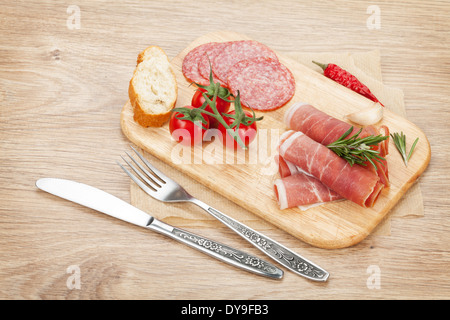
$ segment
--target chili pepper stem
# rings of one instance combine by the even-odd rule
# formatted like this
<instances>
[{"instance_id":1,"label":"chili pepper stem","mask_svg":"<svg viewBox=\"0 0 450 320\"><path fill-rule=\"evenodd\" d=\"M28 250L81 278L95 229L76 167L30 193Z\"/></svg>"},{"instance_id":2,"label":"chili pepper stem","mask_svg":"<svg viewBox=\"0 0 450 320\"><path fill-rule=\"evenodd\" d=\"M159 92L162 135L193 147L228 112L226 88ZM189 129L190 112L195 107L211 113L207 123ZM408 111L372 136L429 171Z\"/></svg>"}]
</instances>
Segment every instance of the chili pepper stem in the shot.
<instances>
[{"instance_id":1,"label":"chili pepper stem","mask_svg":"<svg viewBox=\"0 0 450 320\"><path fill-rule=\"evenodd\" d=\"M312 61L312 62L320 67L325 71L325 70L328 66L328 64L324 64L314 61Z\"/></svg>"}]
</instances>

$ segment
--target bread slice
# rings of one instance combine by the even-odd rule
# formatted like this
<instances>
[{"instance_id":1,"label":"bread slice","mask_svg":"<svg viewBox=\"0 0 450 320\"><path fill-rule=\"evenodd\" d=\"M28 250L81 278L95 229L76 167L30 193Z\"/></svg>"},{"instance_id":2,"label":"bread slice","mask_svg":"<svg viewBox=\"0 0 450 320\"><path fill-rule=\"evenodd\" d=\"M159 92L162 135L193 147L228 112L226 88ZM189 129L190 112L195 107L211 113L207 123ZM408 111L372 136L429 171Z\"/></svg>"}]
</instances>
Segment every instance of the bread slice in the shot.
<instances>
[{"instance_id":1,"label":"bread slice","mask_svg":"<svg viewBox=\"0 0 450 320\"><path fill-rule=\"evenodd\" d=\"M130 102L133 107L134 115L134 120L142 126L147 127L158 127L163 125L170 117L170 112L175 105L177 98L177 84L176 79L167 56L163 50L157 46L150 46L143 51L138 55L136 68L130 81L128 90Z\"/></svg>"}]
</instances>

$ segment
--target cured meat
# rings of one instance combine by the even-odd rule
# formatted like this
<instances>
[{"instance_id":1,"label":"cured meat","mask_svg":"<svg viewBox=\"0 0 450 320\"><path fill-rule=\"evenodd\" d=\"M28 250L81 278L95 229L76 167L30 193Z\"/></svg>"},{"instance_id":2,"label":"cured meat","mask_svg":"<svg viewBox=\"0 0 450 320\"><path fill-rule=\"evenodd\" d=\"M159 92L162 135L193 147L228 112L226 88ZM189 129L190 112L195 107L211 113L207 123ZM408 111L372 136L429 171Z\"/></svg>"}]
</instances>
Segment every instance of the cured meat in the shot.
<instances>
[{"instance_id":1,"label":"cured meat","mask_svg":"<svg viewBox=\"0 0 450 320\"><path fill-rule=\"evenodd\" d=\"M201 59L207 50L214 46L217 43L211 42L213 43L208 43L198 46L192 50L187 54L183 60L182 67L182 72L185 77L190 81L198 83L204 85L208 85L209 83L208 77L203 77L199 70L199 63Z\"/></svg>"},{"instance_id":2,"label":"cured meat","mask_svg":"<svg viewBox=\"0 0 450 320\"><path fill-rule=\"evenodd\" d=\"M378 161L374 161L375 166L376 164L377 169L374 168L370 163L366 163L365 168L374 172L379 176L381 181L385 186L386 188L390 187L389 175L388 170L388 164L386 160L380 160ZM384 157L388 154L388 150L389 138L379 144L379 147L375 149L380 152L380 156ZM363 129L365 135L379 135L381 131L372 126L368 126ZM389 137L389 130L387 126L381 126L382 130L384 131L384 135ZM361 136L363 133L361 131Z\"/></svg>"},{"instance_id":3,"label":"cured meat","mask_svg":"<svg viewBox=\"0 0 450 320\"><path fill-rule=\"evenodd\" d=\"M236 96L239 90L241 101L245 106L258 110L265 111L277 109L285 104L291 99L295 92L295 80L291 72L276 59L264 57L258 57L240 61L232 66L228 73L227 84L232 93Z\"/></svg>"},{"instance_id":4,"label":"cured meat","mask_svg":"<svg viewBox=\"0 0 450 320\"><path fill-rule=\"evenodd\" d=\"M288 208L297 207L301 209L306 209L312 206L319 205L326 202L342 199L340 195L328 188L317 179L311 176L306 175L302 173L291 175L280 179L276 179L274 183L274 190L281 210Z\"/></svg>"},{"instance_id":5,"label":"cured meat","mask_svg":"<svg viewBox=\"0 0 450 320\"><path fill-rule=\"evenodd\" d=\"M279 148L279 153L284 159L293 163L304 171L321 181L325 186L334 191L344 198L352 201L363 207L372 207L384 186L379 177L374 173L359 166L352 166L345 160L338 156L332 151L325 146L313 140L298 130L284 140Z\"/></svg>"},{"instance_id":6,"label":"cured meat","mask_svg":"<svg viewBox=\"0 0 450 320\"><path fill-rule=\"evenodd\" d=\"M274 188L277 199L281 209L296 207L305 210L315 206L321 205L327 202L339 200L343 199L343 197L327 187L321 182L294 164L277 155L275 159L279 166L279 172L281 179L274 180ZM290 177L295 176L295 178Z\"/></svg>"},{"instance_id":7,"label":"cured meat","mask_svg":"<svg viewBox=\"0 0 450 320\"><path fill-rule=\"evenodd\" d=\"M324 145L327 145L335 141L342 136L345 132L351 128L350 124L332 117L309 104L305 103L297 103L292 105L290 109L285 112L284 119L286 124L291 130L300 131L312 139ZM367 170L376 172L385 186L390 187L388 172L388 166L386 161L379 162L375 160L377 171L369 162L364 166ZM372 126L366 126L360 134L360 138L370 135L376 135L380 134L379 130ZM385 157L388 153L388 145L389 141L388 139L379 144L378 148L373 149L380 151L380 156ZM355 125L353 130L349 137L357 133L361 129ZM389 131L387 127L383 126L384 134L389 136Z\"/></svg>"},{"instance_id":8,"label":"cured meat","mask_svg":"<svg viewBox=\"0 0 450 320\"><path fill-rule=\"evenodd\" d=\"M212 70L212 63L215 59L218 54L222 52L223 48L229 44L229 42L225 42L221 43L215 43L206 50L205 51L205 52L201 57L198 64L198 70L202 77L206 79L209 79L211 68ZM219 82L226 85L226 83L218 78L216 76L213 71L213 79L215 83Z\"/></svg>"},{"instance_id":9,"label":"cured meat","mask_svg":"<svg viewBox=\"0 0 450 320\"><path fill-rule=\"evenodd\" d=\"M347 131L351 126L351 125L335 118L317 109L311 105L306 103L295 103L285 114L284 121L289 128L296 131L300 131L307 135L314 140L324 145L327 145L335 141ZM368 129L364 128L360 136L363 137L369 135ZM350 136L357 133L360 128L355 126Z\"/></svg>"},{"instance_id":10,"label":"cured meat","mask_svg":"<svg viewBox=\"0 0 450 320\"><path fill-rule=\"evenodd\" d=\"M292 163L287 161L283 158L281 156L277 155L275 159L278 165L280 177L282 178L295 174L299 172L298 167L293 164Z\"/></svg>"},{"instance_id":11,"label":"cured meat","mask_svg":"<svg viewBox=\"0 0 450 320\"><path fill-rule=\"evenodd\" d=\"M257 57L266 57L278 60L275 52L268 47L254 40L243 40L239 41L233 41L227 42L227 44L220 53L216 55L212 61L213 71L218 79L225 83L228 77L228 72L230 68L240 61Z\"/></svg>"},{"instance_id":12,"label":"cured meat","mask_svg":"<svg viewBox=\"0 0 450 320\"><path fill-rule=\"evenodd\" d=\"M287 161L282 157L278 155L277 160L276 160L278 164L280 177L283 178L291 175L300 174L298 173L305 174L311 176L311 175L304 171L293 163L289 161Z\"/></svg>"},{"instance_id":13,"label":"cured meat","mask_svg":"<svg viewBox=\"0 0 450 320\"><path fill-rule=\"evenodd\" d=\"M300 168L294 164L286 160L278 154L275 156L275 160L278 165L280 177L282 178L299 173L307 174L308 176L308 173L304 171ZM281 135L279 143L277 149L279 152L279 148L281 144L295 132L294 130L288 130Z\"/></svg>"},{"instance_id":14,"label":"cured meat","mask_svg":"<svg viewBox=\"0 0 450 320\"><path fill-rule=\"evenodd\" d=\"M182 69L183 75L190 81L203 85L208 85L211 69L214 83L219 82L224 86L228 87L235 96L239 90L243 105L257 110L268 111L281 107L291 99L295 92L295 80L291 72L279 62L276 53L268 47L254 40L242 40L240 41L212 42L198 46L189 52L183 60Z\"/></svg>"}]
</instances>

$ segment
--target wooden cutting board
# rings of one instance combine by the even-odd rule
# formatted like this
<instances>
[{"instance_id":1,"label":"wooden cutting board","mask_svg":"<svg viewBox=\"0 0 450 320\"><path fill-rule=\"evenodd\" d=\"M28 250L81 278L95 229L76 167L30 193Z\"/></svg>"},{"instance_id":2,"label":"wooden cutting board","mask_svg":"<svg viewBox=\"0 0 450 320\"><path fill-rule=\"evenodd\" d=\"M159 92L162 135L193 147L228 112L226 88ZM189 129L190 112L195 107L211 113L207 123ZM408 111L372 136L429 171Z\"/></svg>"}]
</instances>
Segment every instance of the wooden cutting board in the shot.
<instances>
[{"instance_id":1,"label":"wooden cutting board","mask_svg":"<svg viewBox=\"0 0 450 320\"><path fill-rule=\"evenodd\" d=\"M258 123L258 136L247 151L234 152L225 148L217 141L208 142L196 147L182 147L171 139L167 124L159 128L143 128L134 122L132 108L129 102L123 107L121 115L121 126L125 135L136 145L174 167L227 198L294 236L314 246L331 249L351 246L361 241L371 232L426 168L430 160L431 152L429 143L424 133L411 122L385 109L383 119L378 125L388 125L391 133L403 131L408 139L408 148L415 138L419 136L419 141L407 168L391 140L390 145L390 153L387 157L391 184L390 188L383 191L373 208L363 208L349 201L342 201L330 203L303 211L297 208L280 210L273 191L273 182L278 176L274 157L279 136L287 129L283 122L283 114L294 102L307 102L330 115L342 120L346 114L369 107L373 102L293 60L278 54L280 61L292 71L296 81L296 92L290 102L278 110L267 112L257 112L257 116L263 115L264 119ZM200 44L216 41L245 40L249 38L244 35L226 31L207 34L195 40L172 60L172 66L178 80L178 94L177 107L189 105L195 89L184 77L181 71L183 58L188 52ZM218 208L239 221L239 216Z\"/></svg>"}]
</instances>

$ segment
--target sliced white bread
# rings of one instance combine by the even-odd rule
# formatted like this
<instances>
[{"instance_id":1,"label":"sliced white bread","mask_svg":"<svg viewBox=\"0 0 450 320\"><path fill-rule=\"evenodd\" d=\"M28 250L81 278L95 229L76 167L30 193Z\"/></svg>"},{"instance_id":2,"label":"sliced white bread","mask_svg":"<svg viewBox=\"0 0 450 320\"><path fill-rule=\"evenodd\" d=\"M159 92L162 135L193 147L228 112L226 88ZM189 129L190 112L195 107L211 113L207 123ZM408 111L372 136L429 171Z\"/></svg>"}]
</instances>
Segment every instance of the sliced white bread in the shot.
<instances>
[{"instance_id":1,"label":"sliced white bread","mask_svg":"<svg viewBox=\"0 0 450 320\"><path fill-rule=\"evenodd\" d=\"M150 46L143 51L138 55L136 68L130 81L128 90L130 102L133 107L134 113L134 120L142 126L147 127L158 127L163 125L170 117L170 113L175 105L177 98L177 84L176 79L167 56L163 50L157 46Z\"/></svg>"}]
</instances>

